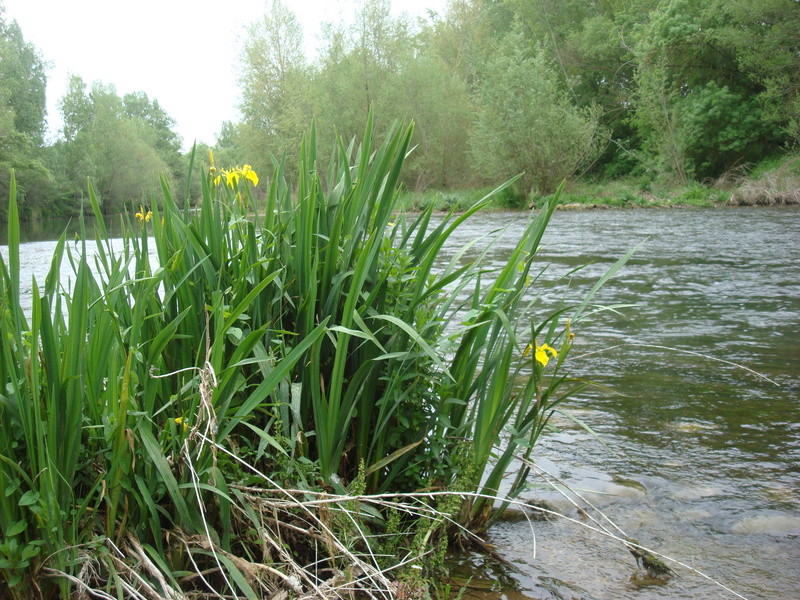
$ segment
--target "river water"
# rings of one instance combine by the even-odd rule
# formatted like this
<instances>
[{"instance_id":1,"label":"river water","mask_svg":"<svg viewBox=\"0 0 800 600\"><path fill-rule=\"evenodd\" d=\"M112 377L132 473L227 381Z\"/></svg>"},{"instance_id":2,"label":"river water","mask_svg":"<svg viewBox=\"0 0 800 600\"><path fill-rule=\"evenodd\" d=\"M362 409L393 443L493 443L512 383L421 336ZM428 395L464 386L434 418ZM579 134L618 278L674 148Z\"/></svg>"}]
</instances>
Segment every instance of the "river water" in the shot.
<instances>
[{"instance_id":1,"label":"river water","mask_svg":"<svg viewBox=\"0 0 800 600\"><path fill-rule=\"evenodd\" d=\"M599 313L574 325L573 372L596 384L565 405L565 411L592 429L596 437L565 416L556 417L553 429L534 452L535 463L579 491L630 536L650 548L685 563L749 599L800 598L800 290L800 210L733 208L706 210L679 209L661 210L556 212L539 254L547 269L537 290L545 307L562 297L579 301L605 271L637 243L644 242L625 267L594 296L598 305L634 305ZM490 531L491 540L513 568L501 568L482 558L464 562L463 576L484 571L482 577L502 579L505 595L538 598L656 599L669 598L713 599L738 597L690 570L671 563L676 575L667 582L648 579L622 545L566 520L533 523L503 523ZM522 214L483 215L457 232L456 247L495 227L504 227L489 258L500 266L523 229ZM545 500L562 513L583 523L581 513L555 490L535 478L524 499ZM588 267L568 276L576 266L589 263Z\"/></svg>"},{"instance_id":2,"label":"river water","mask_svg":"<svg viewBox=\"0 0 800 600\"><path fill-rule=\"evenodd\" d=\"M749 599L800 598L800 292L800 211L789 207L556 212L540 251L541 265L549 264L536 289L543 306L553 306L561 297L577 302L614 262L636 244L644 242L627 264L594 298L598 305L633 305L599 313L574 325L573 372L595 384L563 407L570 416L556 416L553 427L533 453L536 464L577 489L631 537L647 547L681 561L734 591L728 591L689 569L672 564L676 575L667 581L648 580L623 545L567 520L501 523L489 533L506 565L478 556L462 558L461 575L510 599L712 599L744 597ZM487 259L500 267L523 229L525 214L481 214L456 232L442 258L475 238L502 228ZM22 282L44 281L54 241L32 241L21 246ZM548 501L552 507L583 524L580 512L540 479L533 478L524 500ZM578 419L595 432L593 436L570 418ZM37 240L48 236L41 231L32 234Z\"/></svg>"}]
</instances>

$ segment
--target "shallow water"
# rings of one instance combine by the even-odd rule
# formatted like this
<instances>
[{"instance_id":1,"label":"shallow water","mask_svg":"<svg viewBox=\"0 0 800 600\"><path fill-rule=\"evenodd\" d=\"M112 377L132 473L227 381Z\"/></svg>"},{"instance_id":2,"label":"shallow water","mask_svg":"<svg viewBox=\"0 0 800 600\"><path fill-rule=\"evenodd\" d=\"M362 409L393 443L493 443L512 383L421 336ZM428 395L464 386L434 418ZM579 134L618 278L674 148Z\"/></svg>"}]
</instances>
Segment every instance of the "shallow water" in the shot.
<instances>
[{"instance_id":1,"label":"shallow water","mask_svg":"<svg viewBox=\"0 0 800 600\"><path fill-rule=\"evenodd\" d=\"M597 384L567 404L565 410L597 432L603 444L567 417L559 417L534 454L537 464L575 487L640 543L692 566L749 599L800 598L800 349L800 210L783 208L556 212L540 253L541 265L549 265L536 289L545 307L563 298L578 302L599 277L635 244L645 241L627 265L594 298L599 305L635 305L599 313L574 325L573 371ZM491 529L491 540L513 568L499 566L483 557L462 557L461 576L482 578L496 585L504 598L637 599L688 598L706 600L737 597L688 569L672 564L677 576L666 582L647 580L622 545L563 519L551 522L505 522ZM503 227L488 258L500 267L523 229L525 214L481 214L459 229L441 256L444 262L463 244ZM31 275L44 282L55 241L33 241L21 246L23 296L30 293ZM571 518L584 522L573 506L536 479L524 499L545 499ZM591 265L568 276L576 266Z\"/></svg>"},{"instance_id":2,"label":"shallow water","mask_svg":"<svg viewBox=\"0 0 800 600\"><path fill-rule=\"evenodd\" d=\"M594 298L602 305L634 304L615 312L601 312L574 325L573 371L597 384L564 407L598 434L605 446L570 419L561 416L533 455L538 464L580 490L630 536L646 546L688 564L747 598L800 597L800 484L798 462L800 442L800 214L797 209L732 209L556 212L539 254L543 264L551 263L541 280L541 306L550 306L563 295L577 301L612 264L638 242L644 242L625 267ZM688 569L672 564L677 576L666 582L647 580L625 547L568 521L534 522L535 543L528 523L502 523L490 532L502 556L516 567L507 573L520 593L531 598L675 598L712 599L737 597ZM484 215L458 231L453 247L498 227L506 227L490 255L499 267L524 226L521 214ZM553 490L533 480L525 499L545 499L569 516L582 520L574 507ZM588 262L592 265L568 277L569 271Z\"/></svg>"}]
</instances>

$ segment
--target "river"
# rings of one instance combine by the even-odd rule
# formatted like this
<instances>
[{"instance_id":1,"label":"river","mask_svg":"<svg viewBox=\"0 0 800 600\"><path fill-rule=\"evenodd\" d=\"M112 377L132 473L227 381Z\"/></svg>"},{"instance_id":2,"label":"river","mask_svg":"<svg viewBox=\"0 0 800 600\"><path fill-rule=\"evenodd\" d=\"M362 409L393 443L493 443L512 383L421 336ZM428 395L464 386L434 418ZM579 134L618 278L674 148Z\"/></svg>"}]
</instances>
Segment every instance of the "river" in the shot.
<instances>
[{"instance_id":1,"label":"river","mask_svg":"<svg viewBox=\"0 0 800 600\"><path fill-rule=\"evenodd\" d=\"M578 301L602 274L634 245L644 242L627 264L594 298L597 305L632 305L596 314L574 325L573 371L595 384L564 406L565 412L595 431L593 436L567 416L556 416L553 427L533 454L536 464L576 488L632 538L703 573L747 599L800 598L800 216L796 207L557 212L540 250L541 265L549 264L536 287L543 306L552 306L561 298ZM646 579L627 550L621 545L566 519L542 522L506 522L492 528L489 536L508 565L480 557L462 557L461 576L482 580L508 599L713 599L738 597L701 575L672 563L676 575L665 582ZM472 239L502 228L488 259L500 266L522 230L525 215L513 213L482 214L458 230L441 258ZM24 284L34 275L43 282L54 242L32 241L21 246ZM547 501L560 512L582 523L581 513L540 480L533 479L524 499Z\"/></svg>"},{"instance_id":2,"label":"river","mask_svg":"<svg viewBox=\"0 0 800 600\"><path fill-rule=\"evenodd\" d=\"M564 410L595 431L596 437L566 417L556 417L554 427L534 453L535 462L579 491L629 535L644 545L691 566L748 599L800 598L800 261L800 210L780 208L556 211L540 252L541 264L550 264L537 291L546 307L562 297L579 301L611 264L638 243L644 242L627 264L594 298L597 305L634 305L599 313L574 325L573 371L596 384L566 405ZM705 600L738 597L694 572L671 563L676 575L667 582L646 579L622 545L564 519L533 524L534 540L527 522L503 523L490 532L492 542L513 568L502 569L479 557L465 563L464 576L480 564L508 588L527 598L638 599L687 598ZM490 257L499 267L523 228L520 214L497 214L480 218L456 232L455 247L495 227L504 228ZM579 511L550 487L535 479L523 498L546 501L568 516L582 521ZM591 265L569 276L576 265Z\"/></svg>"}]
</instances>

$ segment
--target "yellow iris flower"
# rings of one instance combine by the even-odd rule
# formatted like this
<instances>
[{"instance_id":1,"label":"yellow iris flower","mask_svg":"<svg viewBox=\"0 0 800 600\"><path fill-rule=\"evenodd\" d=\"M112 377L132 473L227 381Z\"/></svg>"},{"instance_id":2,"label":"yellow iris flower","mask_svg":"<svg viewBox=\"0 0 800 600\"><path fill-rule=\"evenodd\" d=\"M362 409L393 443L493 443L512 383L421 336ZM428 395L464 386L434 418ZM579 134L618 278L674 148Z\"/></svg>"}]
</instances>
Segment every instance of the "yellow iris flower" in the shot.
<instances>
[{"instance_id":1,"label":"yellow iris flower","mask_svg":"<svg viewBox=\"0 0 800 600\"><path fill-rule=\"evenodd\" d=\"M259 184L259 179L256 173L249 164L246 164L242 167L237 166L237 167L229 169L221 169L219 173L214 179L214 185L219 185L221 182L224 175L226 183L229 187L234 187L234 184L238 184L240 179L249 180L255 186ZM210 172L212 175L218 171L212 166Z\"/></svg>"},{"instance_id":2,"label":"yellow iris flower","mask_svg":"<svg viewBox=\"0 0 800 600\"><path fill-rule=\"evenodd\" d=\"M243 178L252 182L254 186L258 186L259 179L256 173L249 164L245 164L240 172Z\"/></svg>"},{"instance_id":3,"label":"yellow iris flower","mask_svg":"<svg viewBox=\"0 0 800 600\"><path fill-rule=\"evenodd\" d=\"M139 212L135 213L135 218L141 223L145 222L149 222L152 218L152 211L148 210L145 214L144 208L141 204L140 207Z\"/></svg>"},{"instance_id":4,"label":"yellow iris flower","mask_svg":"<svg viewBox=\"0 0 800 600\"><path fill-rule=\"evenodd\" d=\"M543 366L541 367L546 367L551 358L557 358L558 354L557 350L556 350L547 344L540 345L528 344L522 355L524 357L528 356L533 350L535 360Z\"/></svg>"}]
</instances>

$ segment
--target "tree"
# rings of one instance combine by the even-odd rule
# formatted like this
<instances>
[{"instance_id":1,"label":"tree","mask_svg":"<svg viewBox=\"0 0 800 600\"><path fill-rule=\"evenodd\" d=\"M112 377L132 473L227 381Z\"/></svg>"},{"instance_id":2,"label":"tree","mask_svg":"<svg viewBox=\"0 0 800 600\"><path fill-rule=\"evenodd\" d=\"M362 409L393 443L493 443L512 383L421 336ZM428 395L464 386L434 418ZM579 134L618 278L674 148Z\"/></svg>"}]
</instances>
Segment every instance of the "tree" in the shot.
<instances>
[{"instance_id":1,"label":"tree","mask_svg":"<svg viewBox=\"0 0 800 600\"><path fill-rule=\"evenodd\" d=\"M42 162L42 146L45 127L45 83L44 64L35 48L25 40L16 22L7 23L0 3L0 199L0 217L4 217L5 200L8 196L8 185L11 169L17 172L18 196L22 217L29 217L37 212L42 199L46 197L51 183L51 174Z\"/></svg>"},{"instance_id":2,"label":"tree","mask_svg":"<svg viewBox=\"0 0 800 600\"><path fill-rule=\"evenodd\" d=\"M472 152L476 163L488 180L524 173L520 181L523 194L533 191L545 193L553 191L559 182L590 161L598 151L599 112L592 108L578 108L572 104L568 95L561 86L558 76L541 47L529 52L519 31L514 31L506 36L497 49L495 56L488 60L475 95L478 112L472 139Z\"/></svg>"},{"instance_id":3,"label":"tree","mask_svg":"<svg viewBox=\"0 0 800 600\"><path fill-rule=\"evenodd\" d=\"M59 102L59 108L62 114L63 128L62 132L67 142L73 142L79 133L89 127L92 121L94 109L86 88L86 84L81 77L72 75L69 79L67 92Z\"/></svg>"},{"instance_id":4,"label":"tree","mask_svg":"<svg viewBox=\"0 0 800 600\"><path fill-rule=\"evenodd\" d=\"M170 174L174 177L180 177L184 166L180 153L182 141L180 137L174 130L176 123L174 119L162 108L157 99L150 100L146 93L140 91L127 94L121 98L125 115L137 128L139 137L158 152L159 156L169 167Z\"/></svg>"},{"instance_id":5,"label":"tree","mask_svg":"<svg viewBox=\"0 0 800 600\"><path fill-rule=\"evenodd\" d=\"M469 162L469 134L473 113L466 82L440 59L423 46L402 67L391 82L391 103L381 107L389 116L404 121L414 121L416 147L409 157L404 170L404 182L413 189L462 187L473 179Z\"/></svg>"},{"instance_id":6,"label":"tree","mask_svg":"<svg viewBox=\"0 0 800 600\"><path fill-rule=\"evenodd\" d=\"M35 47L31 43L26 42L16 21L7 24L0 13L0 84L8 93L4 102L13 111L16 130L30 137L33 144L40 147L43 143L46 112L46 77L44 63Z\"/></svg>"},{"instance_id":7,"label":"tree","mask_svg":"<svg viewBox=\"0 0 800 600\"><path fill-rule=\"evenodd\" d=\"M795 144L800 143L800 2L793 0L761 0L754 2L747 0L715 0L706 10L718 16L718 25L712 33L714 40L733 54L740 69L758 87L757 98L763 116L769 123L783 132Z\"/></svg>"},{"instance_id":8,"label":"tree","mask_svg":"<svg viewBox=\"0 0 800 600\"><path fill-rule=\"evenodd\" d=\"M165 176L172 181L182 167L178 136L170 129L174 122L155 100L150 101L146 94L139 92L119 98L114 87L95 82L89 91L81 78L72 76L68 91L60 103L64 124L64 143L56 154L61 168L69 183L65 185L64 193L76 199L82 197L87 176L93 178L105 213L118 212L141 203L148 203L148 198L159 189L159 178Z\"/></svg>"},{"instance_id":9,"label":"tree","mask_svg":"<svg viewBox=\"0 0 800 600\"><path fill-rule=\"evenodd\" d=\"M682 184L693 178L711 178L738 164L762 157L779 144L779 138L759 107L757 98L763 88L739 68L739 62L730 47L719 43L717 34L724 21L722 12L700 0L668 0L651 12L649 22L638 29L635 36L637 98L635 122L644 142L644 148L651 156L650 166L657 172L670 174Z\"/></svg>"},{"instance_id":10,"label":"tree","mask_svg":"<svg viewBox=\"0 0 800 600\"><path fill-rule=\"evenodd\" d=\"M244 68L241 76L243 129L247 133L239 137L252 157L250 161L256 168L266 169L269 165L269 154L280 156L287 151L294 153L313 113L309 100L309 73L303 52L303 38L302 29L294 13L280 0L272 0L270 10L250 27L243 51Z\"/></svg>"}]
</instances>

